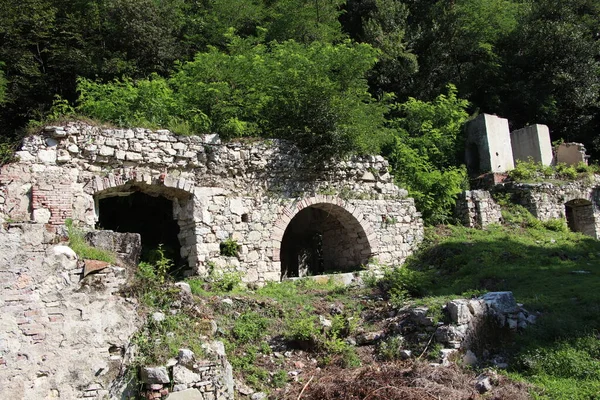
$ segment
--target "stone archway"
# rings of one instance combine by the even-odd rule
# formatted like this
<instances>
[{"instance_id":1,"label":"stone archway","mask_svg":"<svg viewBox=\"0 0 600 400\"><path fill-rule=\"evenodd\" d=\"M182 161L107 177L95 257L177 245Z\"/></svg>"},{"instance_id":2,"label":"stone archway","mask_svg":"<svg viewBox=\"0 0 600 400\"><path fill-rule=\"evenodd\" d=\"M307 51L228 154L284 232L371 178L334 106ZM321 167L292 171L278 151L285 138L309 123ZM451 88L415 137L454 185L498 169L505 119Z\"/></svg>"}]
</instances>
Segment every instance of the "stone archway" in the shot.
<instances>
[{"instance_id":1,"label":"stone archway","mask_svg":"<svg viewBox=\"0 0 600 400\"><path fill-rule=\"evenodd\" d=\"M281 218L276 224L277 229L275 240L280 243L275 249L274 259L281 262L281 278L311 275L316 275L332 272L347 272L359 270L361 266L367 264L375 252L375 236L372 229L355 207L347 204L342 200L325 196L320 196L312 198L305 199L285 209Z\"/></svg>"},{"instance_id":2,"label":"stone archway","mask_svg":"<svg viewBox=\"0 0 600 400\"><path fill-rule=\"evenodd\" d=\"M596 228L596 223L593 203L586 199L578 198L569 201L565 203L565 214L569 228L574 232L579 232L595 238L597 237Z\"/></svg>"},{"instance_id":3,"label":"stone archway","mask_svg":"<svg viewBox=\"0 0 600 400\"><path fill-rule=\"evenodd\" d=\"M196 255L193 213L193 192L166 185L161 181L152 181L148 184L144 181L132 180L126 182L111 179L108 186L93 193L96 218L98 222L97 228L112 230L118 232L133 232L141 234L143 251L156 249L160 243L167 256L174 261L176 267L194 268L196 263Z\"/></svg>"}]
</instances>

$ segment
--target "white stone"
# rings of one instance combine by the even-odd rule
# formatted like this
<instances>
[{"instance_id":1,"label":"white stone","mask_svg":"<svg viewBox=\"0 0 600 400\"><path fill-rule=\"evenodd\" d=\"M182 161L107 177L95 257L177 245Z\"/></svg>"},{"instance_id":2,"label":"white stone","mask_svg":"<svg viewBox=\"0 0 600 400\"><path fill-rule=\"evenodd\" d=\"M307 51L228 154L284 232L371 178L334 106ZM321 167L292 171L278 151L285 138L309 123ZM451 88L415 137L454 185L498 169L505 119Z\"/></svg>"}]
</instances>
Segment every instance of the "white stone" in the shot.
<instances>
[{"instance_id":1,"label":"white stone","mask_svg":"<svg viewBox=\"0 0 600 400\"><path fill-rule=\"evenodd\" d=\"M468 301L463 299L454 300L447 303L447 309L450 315L451 321L459 325L466 324L471 320L472 316L468 306Z\"/></svg>"},{"instance_id":2,"label":"white stone","mask_svg":"<svg viewBox=\"0 0 600 400\"><path fill-rule=\"evenodd\" d=\"M45 164L55 164L56 162L57 154L55 150L40 150L38 153L38 157L40 161L41 162Z\"/></svg>"},{"instance_id":3,"label":"white stone","mask_svg":"<svg viewBox=\"0 0 600 400\"><path fill-rule=\"evenodd\" d=\"M145 367L141 369L141 378L142 382L150 384L155 383L162 384L166 384L170 382L169 374L166 367Z\"/></svg>"},{"instance_id":4,"label":"white stone","mask_svg":"<svg viewBox=\"0 0 600 400\"><path fill-rule=\"evenodd\" d=\"M113 156L115 152L114 148L106 146L102 146L100 149L99 154L102 156Z\"/></svg>"},{"instance_id":5,"label":"white stone","mask_svg":"<svg viewBox=\"0 0 600 400\"><path fill-rule=\"evenodd\" d=\"M229 199L229 208L231 212L232 213L236 215L240 216L245 213L245 209L243 205L243 199L241 198L233 198Z\"/></svg>"},{"instance_id":6,"label":"white stone","mask_svg":"<svg viewBox=\"0 0 600 400\"><path fill-rule=\"evenodd\" d=\"M126 152L125 155L125 159L128 161L141 161L143 158L141 154L133 152Z\"/></svg>"},{"instance_id":7,"label":"white stone","mask_svg":"<svg viewBox=\"0 0 600 400\"><path fill-rule=\"evenodd\" d=\"M195 373L189 369L182 365L175 365L173 368L173 379L174 383L179 384L190 384L203 380L200 374Z\"/></svg>"},{"instance_id":8,"label":"white stone","mask_svg":"<svg viewBox=\"0 0 600 400\"><path fill-rule=\"evenodd\" d=\"M206 400L205 398L199 390L192 388L184 390L176 391L169 394L166 399L169 400Z\"/></svg>"},{"instance_id":9,"label":"white stone","mask_svg":"<svg viewBox=\"0 0 600 400\"><path fill-rule=\"evenodd\" d=\"M35 161L35 157L30 153L27 151L19 151L15 152L15 154L18 159L23 162L30 162Z\"/></svg>"},{"instance_id":10,"label":"white stone","mask_svg":"<svg viewBox=\"0 0 600 400\"><path fill-rule=\"evenodd\" d=\"M47 224L51 218L51 214L50 210L43 208L39 208L41 209L37 209L33 210L33 218L34 222L38 223Z\"/></svg>"}]
</instances>

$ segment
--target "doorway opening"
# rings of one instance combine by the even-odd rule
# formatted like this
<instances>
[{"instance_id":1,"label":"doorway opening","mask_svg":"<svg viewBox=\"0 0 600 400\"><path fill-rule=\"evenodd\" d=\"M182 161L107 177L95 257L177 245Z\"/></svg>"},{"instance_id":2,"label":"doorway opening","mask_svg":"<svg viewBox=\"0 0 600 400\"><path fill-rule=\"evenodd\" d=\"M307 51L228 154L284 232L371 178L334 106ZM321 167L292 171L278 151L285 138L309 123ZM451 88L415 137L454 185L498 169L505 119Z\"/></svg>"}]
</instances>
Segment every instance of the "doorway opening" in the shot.
<instances>
[{"instance_id":1,"label":"doorway opening","mask_svg":"<svg viewBox=\"0 0 600 400\"><path fill-rule=\"evenodd\" d=\"M581 199L577 199L569 201L565 205L565 214L568 226L572 232L579 232L589 236L596 237L594 210L593 204L589 200Z\"/></svg>"},{"instance_id":2,"label":"doorway opening","mask_svg":"<svg viewBox=\"0 0 600 400\"><path fill-rule=\"evenodd\" d=\"M284 233L281 245L280 255L281 263L281 279L285 278L309 276L335 272L349 272L359 270L361 266L367 264L371 255L371 249L364 230L359 221L351 214L341 207L333 204L323 203L307 207L298 212L289 223Z\"/></svg>"},{"instance_id":3,"label":"doorway opening","mask_svg":"<svg viewBox=\"0 0 600 400\"><path fill-rule=\"evenodd\" d=\"M159 195L151 195L138 191L115 193L110 197L106 197L98 199L98 219L97 228L121 232L139 233L141 237L142 248L141 261L154 263L159 256L159 249L163 252L164 256L172 260L176 269L182 264L180 243L178 237L180 229L178 224L173 215L173 201Z\"/></svg>"}]
</instances>

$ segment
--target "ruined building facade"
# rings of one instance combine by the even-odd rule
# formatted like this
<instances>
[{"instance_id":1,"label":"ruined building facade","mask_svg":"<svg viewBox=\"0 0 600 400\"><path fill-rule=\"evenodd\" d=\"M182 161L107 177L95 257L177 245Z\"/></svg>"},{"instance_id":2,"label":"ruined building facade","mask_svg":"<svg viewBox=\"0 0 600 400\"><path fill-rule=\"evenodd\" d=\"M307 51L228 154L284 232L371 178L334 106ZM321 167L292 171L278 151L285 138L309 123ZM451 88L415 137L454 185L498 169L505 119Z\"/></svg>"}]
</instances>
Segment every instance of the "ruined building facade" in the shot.
<instances>
[{"instance_id":1,"label":"ruined building facade","mask_svg":"<svg viewBox=\"0 0 600 400\"><path fill-rule=\"evenodd\" d=\"M399 264L414 251L422 237L422 220L406 191L395 186L386 161L378 156L355 158L316 168L289 142L276 140L221 143L217 135L193 136L176 136L167 131L152 131L144 129L109 129L71 122L66 126L48 127L40 134L27 137L17 155L19 161L3 166L0 175L0 215L6 222L28 222L45 224L50 228L62 225L68 218L79 226L141 233L143 243L150 247L160 246L177 261L186 274L206 275L212 270L237 270L246 282L279 281L282 277L356 270L374 260L384 263Z\"/></svg>"}]
</instances>

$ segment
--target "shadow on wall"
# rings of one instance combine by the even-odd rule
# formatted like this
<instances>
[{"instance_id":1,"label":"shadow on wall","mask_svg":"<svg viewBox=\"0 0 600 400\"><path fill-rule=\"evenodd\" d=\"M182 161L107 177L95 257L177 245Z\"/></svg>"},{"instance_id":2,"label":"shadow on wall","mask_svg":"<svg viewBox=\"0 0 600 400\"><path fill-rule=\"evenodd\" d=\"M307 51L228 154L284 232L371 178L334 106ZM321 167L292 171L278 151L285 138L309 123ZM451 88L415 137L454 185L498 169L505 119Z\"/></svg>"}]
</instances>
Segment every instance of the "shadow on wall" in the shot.
<instances>
[{"instance_id":1,"label":"shadow on wall","mask_svg":"<svg viewBox=\"0 0 600 400\"><path fill-rule=\"evenodd\" d=\"M335 272L349 272L358 270L369 261L371 250L364 229L356 218L342 207L331 204L317 204L305 208L298 212L289 223L286 229L282 240L280 253L281 259L281 278L300 277Z\"/></svg>"}]
</instances>

